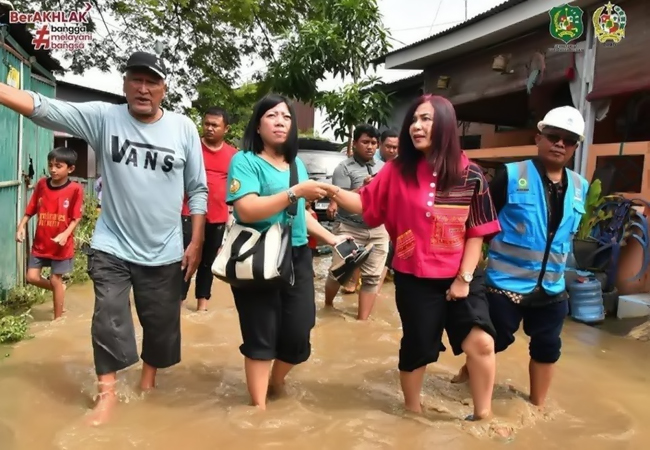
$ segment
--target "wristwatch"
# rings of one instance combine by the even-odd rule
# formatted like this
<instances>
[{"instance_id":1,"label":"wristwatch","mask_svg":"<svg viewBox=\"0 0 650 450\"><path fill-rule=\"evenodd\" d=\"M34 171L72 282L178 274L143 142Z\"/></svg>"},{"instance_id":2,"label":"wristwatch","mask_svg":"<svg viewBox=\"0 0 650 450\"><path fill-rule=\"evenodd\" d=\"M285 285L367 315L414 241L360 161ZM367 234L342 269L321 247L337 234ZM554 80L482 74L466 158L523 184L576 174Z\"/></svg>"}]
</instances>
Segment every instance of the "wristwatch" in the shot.
<instances>
[{"instance_id":1,"label":"wristwatch","mask_svg":"<svg viewBox=\"0 0 650 450\"><path fill-rule=\"evenodd\" d=\"M473 279L473 273L471 272L459 272L458 277L463 281L466 283L471 283L471 282Z\"/></svg>"},{"instance_id":2,"label":"wristwatch","mask_svg":"<svg viewBox=\"0 0 650 450\"><path fill-rule=\"evenodd\" d=\"M286 191L288 197L291 204L295 204L298 200L298 197L297 197L292 189L290 189Z\"/></svg>"}]
</instances>

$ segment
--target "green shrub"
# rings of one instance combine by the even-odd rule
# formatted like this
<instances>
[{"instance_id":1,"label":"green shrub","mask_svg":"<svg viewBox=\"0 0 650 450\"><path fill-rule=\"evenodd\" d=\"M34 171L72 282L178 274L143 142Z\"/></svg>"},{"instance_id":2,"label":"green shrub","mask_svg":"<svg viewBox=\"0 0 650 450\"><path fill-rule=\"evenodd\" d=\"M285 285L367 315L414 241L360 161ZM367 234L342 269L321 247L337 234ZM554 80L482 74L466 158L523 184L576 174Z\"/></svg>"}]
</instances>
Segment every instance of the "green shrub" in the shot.
<instances>
[{"instance_id":1,"label":"green shrub","mask_svg":"<svg viewBox=\"0 0 650 450\"><path fill-rule=\"evenodd\" d=\"M90 245L97 220L99 216L98 201L95 197L86 196L84 203L84 209L82 218L75 231L75 255L73 271L70 275L70 282L74 284L87 282L89 279L87 272L87 257L83 250L86 247Z\"/></svg>"},{"instance_id":2,"label":"green shrub","mask_svg":"<svg viewBox=\"0 0 650 450\"><path fill-rule=\"evenodd\" d=\"M0 344L11 343L19 341L25 338L27 334L29 314L33 306L43 303L50 298L49 292L32 285L26 285L22 286L17 286L8 291L7 298L0 305Z\"/></svg>"},{"instance_id":3,"label":"green shrub","mask_svg":"<svg viewBox=\"0 0 650 450\"><path fill-rule=\"evenodd\" d=\"M19 315L12 315L0 317L0 344L8 344L17 342L26 338L28 327L28 313L24 313Z\"/></svg>"}]
</instances>

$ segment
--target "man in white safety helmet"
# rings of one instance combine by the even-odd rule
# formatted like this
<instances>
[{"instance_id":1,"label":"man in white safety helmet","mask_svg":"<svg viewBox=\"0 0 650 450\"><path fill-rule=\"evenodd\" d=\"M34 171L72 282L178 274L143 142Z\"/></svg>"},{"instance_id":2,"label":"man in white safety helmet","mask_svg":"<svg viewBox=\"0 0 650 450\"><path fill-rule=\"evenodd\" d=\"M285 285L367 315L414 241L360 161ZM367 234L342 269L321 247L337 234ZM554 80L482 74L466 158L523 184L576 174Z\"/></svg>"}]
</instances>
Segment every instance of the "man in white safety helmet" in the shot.
<instances>
[{"instance_id":1,"label":"man in white safety helmet","mask_svg":"<svg viewBox=\"0 0 650 450\"><path fill-rule=\"evenodd\" d=\"M515 333L523 322L523 330L530 339L529 351L530 401L540 407L544 406L553 374L554 364L560 359L562 326L569 310L564 274L567 259L571 250L572 235L576 232L585 208L588 183L583 177L566 167L584 136L585 122L579 111L572 107L564 106L550 110L538 125L539 134L535 137L539 153L535 159L506 164L505 169L496 175L490 185L490 192L503 230L490 241L486 279L491 317L497 332L495 351L502 352L515 341ZM464 366L453 381L460 382L467 380L467 372Z\"/></svg>"}]
</instances>

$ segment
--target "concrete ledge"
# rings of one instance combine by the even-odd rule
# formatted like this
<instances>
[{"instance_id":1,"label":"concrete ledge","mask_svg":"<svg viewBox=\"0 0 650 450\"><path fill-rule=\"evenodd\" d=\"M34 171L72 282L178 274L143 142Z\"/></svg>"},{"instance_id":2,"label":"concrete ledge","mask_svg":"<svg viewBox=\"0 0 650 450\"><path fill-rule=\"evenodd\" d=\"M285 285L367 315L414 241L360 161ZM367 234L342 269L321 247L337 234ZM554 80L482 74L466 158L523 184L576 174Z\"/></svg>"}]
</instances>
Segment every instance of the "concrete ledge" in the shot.
<instances>
[{"instance_id":1,"label":"concrete ledge","mask_svg":"<svg viewBox=\"0 0 650 450\"><path fill-rule=\"evenodd\" d=\"M650 316L650 294L631 294L629 295L621 295L619 298L617 313L617 317L620 319L642 317Z\"/></svg>"}]
</instances>

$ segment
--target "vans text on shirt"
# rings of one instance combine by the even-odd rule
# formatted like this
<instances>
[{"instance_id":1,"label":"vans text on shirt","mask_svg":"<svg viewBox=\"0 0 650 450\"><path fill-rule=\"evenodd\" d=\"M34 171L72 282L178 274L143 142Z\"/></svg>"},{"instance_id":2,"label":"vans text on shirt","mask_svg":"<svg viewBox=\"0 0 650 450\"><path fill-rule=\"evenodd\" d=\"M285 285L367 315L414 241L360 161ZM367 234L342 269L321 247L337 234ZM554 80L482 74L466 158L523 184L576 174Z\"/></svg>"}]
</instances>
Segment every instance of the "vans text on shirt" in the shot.
<instances>
[{"instance_id":1,"label":"vans text on shirt","mask_svg":"<svg viewBox=\"0 0 650 450\"><path fill-rule=\"evenodd\" d=\"M146 266L161 266L181 261L183 252L182 228L180 213L185 192L189 198L189 209L194 214L205 214L207 205L207 185L199 135L195 124L185 116L167 110L158 121L149 124L140 122L131 116L126 105L118 105L101 102L72 103L49 98L30 92L34 100L34 112L30 119L40 126L84 138L95 151L102 168L102 213L98 219L91 246L128 262Z\"/></svg>"}]
</instances>

